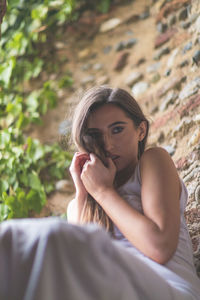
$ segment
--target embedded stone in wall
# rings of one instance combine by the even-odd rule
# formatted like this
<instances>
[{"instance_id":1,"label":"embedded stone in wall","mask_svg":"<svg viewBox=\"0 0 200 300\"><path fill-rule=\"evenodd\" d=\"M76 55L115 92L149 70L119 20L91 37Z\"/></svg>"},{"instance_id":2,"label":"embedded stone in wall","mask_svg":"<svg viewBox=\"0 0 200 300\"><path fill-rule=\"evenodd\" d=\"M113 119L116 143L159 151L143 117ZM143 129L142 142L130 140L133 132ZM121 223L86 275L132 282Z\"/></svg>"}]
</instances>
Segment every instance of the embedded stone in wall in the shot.
<instances>
[{"instance_id":1,"label":"embedded stone in wall","mask_svg":"<svg viewBox=\"0 0 200 300\"><path fill-rule=\"evenodd\" d=\"M109 54L111 52L112 48L113 47L109 45L103 48L103 53L105 54Z\"/></svg>"},{"instance_id":2,"label":"embedded stone in wall","mask_svg":"<svg viewBox=\"0 0 200 300\"><path fill-rule=\"evenodd\" d=\"M109 83L110 79L107 75L103 75L105 76L98 77L97 80L97 84L99 85L103 85Z\"/></svg>"},{"instance_id":3,"label":"embedded stone in wall","mask_svg":"<svg viewBox=\"0 0 200 300\"><path fill-rule=\"evenodd\" d=\"M200 87L200 77L196 77L196 78L188 83L179 94L179 99L182 100L189 97L189 96L193 95L198 92L198 91Z\"/></svg>"},{"instance_id":4,"label":"embedded stone in wall","mask_svg":"<svg viewBox=\"0 0 200 300\"><path fill-rule=\"evenodd\" d=\"M181 10L179 13L178 18L180 20L185 20L188 16L188 8L187 7L182 9Z\"/></svg>"},{"instance_id":5,"label":"embedded stone in wall","mask_svg":"<svg viewBox=\"0 0 200 300\"><path fill-rule=\"evenodd\" d=\"M157 22L161 21L161 20L177 10L183 7L183 5L186 5L190 3L192 1L190 0L172 0L174 1L169 1L171 2L165 4L161 9L158 15L157 16L156 20Z\"/></svg>"},{"instance_id":6,"label":"embedded stone in wall","mask_svg":"<svg viewBox=\"0 0 200 300\"><path fill-rule=\"evenodd\" d=\"M151 79L151 81L150 82L154 84L158 82L159 81L161 77L159 73L155 73Z\"/></svg>"},{"instance_id":7,"label":"embedded stone in wall","mask_svg":"<svg viewBox=\"0 0 200 300\"><path fill-rule=\"evenodd\" d=\"M177 99L178 95L174 90L170 90L172 91L169 91L165 98L163 100L160 106L160 111L162 111L162 112L166 110L169 105L175 103L173 102Z\"/></svg>"},{"instance_id":8,"label":"embedded stone in wall","mask_svg":"<svg viewBox=\"0 0 200 300\"><path fill-rule=\"evenodd\" d=\"M165 145L167 146L161 146L171 155L169 156L173 156L176 150L173 146L169 145Z\"/></svg>"},{"instance_id":9,"label":"embedded stone in wall","mask_svg":"<svg viewBox=\"0 0 200 300\"><path fill-rule=\"evenodd\" d=\"M61 180L57 182L56 183L55 187L57 191L65 193L67 192L68 193L73 193L74 191L74 187L71 181L67 180L63 180L65 179Z\"/></svg>"},{"instance_id":10,"label":"embedded stone in wall","mask_svg":"<svg viewBox=\"0 0 200 300\"><path fill-rule=\"evenodd\" d=\"M161 67L161 63L159 62L152 64L148 66L146 70L148 74L149 73L154 73L155 72Z\"/></svg>"},{"instance_id":11,"label":"embedded stone in wall","mask_svg":"<svg viewBox=\"0 0 200 300\"><path fill-rule=\"evenodd\" d=\"M167 67L169 68L173 67L174 63L174 61L179 52L179 49L177 48L173 50L167 62Z\"/></svg>"},{"instance_id":12,"label":"embedded stone in wall","mask_svg":"<svg viewBox=\"0 0 200 300\"><path fill-rule=\"evenodd\" d=\"M124 41L121 41L119 42L115 45L114 50L117 52L122 51L125 47Z\"/></svg>"},{"instance_id":13,"label":"embedded stone in wall","mask_svg":"<svg viewBox=\"0 0 200 300\"><path fill-rule=\"evenodd\" d=\"M132 86L137 82L143 78L143 74L140 72L133 72L126 78L125 83L125 84L131 87Z\"/></svg>"},{"instance_id":14,"label":"embedded stone in wall","mask_svg":"<svg viewBox=\"0 0 200 300\"><path fill-rule=\"evenodd\" d=\"M90 83L94 83L95 79L95 77L93 75L89 75L85 77L81 80L81 84L84 86Z\"/></svg>"},{"instance_id":15,"label":"embedded stone in wall","mask_svg":"<svg viewBox=\"0 0 200 300\"><path fill-rule=\"evenodd\" d=\"M197 66L200 64L200 50L199 50L195 51L195 52L192 58L194 62Z\"/></svg>"},{"instance_id":16,"label":"embedded stone in wall","mask_svg":"<svg viewBox=\"0 0 200 300\"><path fill-rule=\"evenodd\" d=\"M126 41L125 42L125 48L131 48L139 41L135 38L132 38Z\"/></svg>"},{"instance_id":17,"label":"embedded stone in wall","mask_svg":"<svg viewBox=\"0 0 200 300\"><path fill-rule=\"evenodd\" d=\"M149 84L147 82L141 81L137 83L132 87L132 92L134 97L135 96L136 98L145 92L146 92L147 88L148 90Z\"/></svg>"},{"instance_id":18,"label":"embedded stone in wall","mask_svg":"<svg viewBox=\"0 0 200 300\"><path fill-rule=\"evenodd\" d=\"M198 203L196 204L200 204L200 185L198 185L195 190L195 201Z\"/></svg>"},{"instance_id":19,"label":"embedded stone in wall","mask_svg":"<svg viewBox=\"0 0 200 300\"><path fill-rule=\"evenodd\" d=\"M164 33L168 28L168 27L167 23L165 23L159 22L156 27L157 31L160 33Z\"/></svg>"},{"instance_id":20,"label":"embedded stone in wall","mask_svg":"<svg viewBox=\"0 0 200 300\"><path fill-rule=\"evenodd\" d=\"M153 58L154 60L158 60L163 56L170 53L170 51L169 47L163 47L162 49L158 50L155 54Z\"/></svg>"},{"instance_id":21,"label":"embedded stone in wall","mask_svg":"<svg viewBox=\"0 0 200 300\"><path fill-rule=\"evenodd\" d=\"M66 119L67 120L62 121L59 126L58 130L59 134L65 136L69 134L71 130L71 123L70 121Z\"/></svg>"},{"instance_id":22,"label":"embedded stone in wall","mask_svg":"<svg viewBox=\"0 0 200 300\"><path fill-rule=\"evenodd\" d=\"M132 38L126 41L121 41L116 44L115 48L114 48L116 52L122 51L123 49L127 49L131 48L136 44L138 40L136 38Z\"/></svg>"},{"instance_id":23,"label":"embedded stone in wall","mask_svg":"<svg viewBox=\"0 0 200 300\"><path fill-rule=\"evenodd\" d=\"M196 21L195 23L195 27L194 27L196 32L199 33L200 33L200 16L199 16Z\"/></svg>"},{"instance_id":24,"label":"embedded stone in wall","mask_svg":"<svg viewBox=\"0 0 200 300\"><path fill-rule=\"evenodd\" d=\"M188 42L183 48L182 53L184 54L188 51L192 49L193 43L192 45L192 41Z\"/></svg>"},{"instance_id":25,"label":"embedded stone in wall","mask_svg":"<svg viewBox=\"0 0 200 300\"><path fill-rule=\"evenodd\" d=\"M171 28L173 29L170 29L164 33L158 36L155 41L154 47L157 48L161 46L170 40L178 31L176 28Z\"/></svg>"},{"instance_id":26,"label":"embedded stone in wall","mask_svg":"<svg viewBox=\"0 0 200 300\"><path fill-rule=\"evenodd\" d=\"M189 163L187 158L186 157L183 157L179 158L176 162L175 160L175 165L178 171L183 170L188 167L188 165Z\"/></svg>"},{"instance_id":27,"label":"embedded stone in wall","mask_svg":"<svg viewBox=\"0 0 200 300\"><path fill-rule=\"evenodd\" d=\"M200 95L196 95L189 99L190 100L177 111L179 112L181 119L184 116L188 115L190 111L194 109L200 105Z\"/></svg>"},{"instance_id":28,"label":"embedded stone in wall","mask_svg":"<svg viewBox=\"0 0 200 300\"><path fill-rule=\"evenodd\" d=\"M168 20L169 26L171 26L175 24L177 20L176 15L171 15Z\"/></svg>"},{"instance_id":29,"label":"embedded stone in wall","mask_svg":"<svg viewBox=\"0 0 200 300\"><path fill-rule=\"evenodd\" d=\"M187 58L186 60L182 61L179 65L180 68L182 68L189 65L189 62Z\"/></svg>"},{"instance_id":30,"label":"embedded stone in wall","mask_svg":"<svg viewBox=\"0 0 200 300\"><path fill-rule=\"evenodd\" d=\"M102 33L108 32L109 31L117 27L121 22L122 21L118 18L113 18L103 23L100 27L99 31Z\"/></svg>"},{"instance_id":31,"label":"embedded stone in wall","mask_svg":"<svg viewBox=\"0 0 200 300\"><path fill-rule=\"evenodd\" d=\"M172 89L179 88L184 79L184 77L182 76L177 76L170 79L170 80L163 85L164 86L160 88L157 93L157 96L160 97L164 96L168 91Z\"/></svg>"},{"instance_id":32,"label":"embedded stone in wall","mask_svg":"<svg viewBox=\"0 0 200 300\"><path fill-rule=\"evenodd\" d=\"M92 64L91 63L87 63L83 65L82 64L81 69L83 71L88 71L92 66Z\"/></svg>"},{"instance_id":33,"label":"embedded stone in wall","mask_svg":"<svg viewBox=\"0 0 200 300\"><path fill-rule=\"evenodd\" d=\"M193 146L197 144L200 140L200 130L198 127L192 135L188 143L189 146Z\"/></svg>"},{"instance_id":34,"label":"embedded stone in wall","mask_svg":"<svg viewBox=\"0 0 200 300\"><path fill-rule=\"evenodd\" d=\"M182 119L178 125L174 128L172 132L172 136L178 136L176 135L182 136L188 133L189 130L194 123L190 118L186 118L186 117Z\"/></svg>"},{"instance_id":35,"label":"embedded stone in wall","mask_svg":"<svg viewBox=\"0 0 200 300\"><path fill-rule=\"evenodd\" d=\"M124 53L120 53L120 54L117 58L114 65L113 69L116 71L118 71L122 70L125 66L126 65L129 54L129 52L122 52Z\"/></svg>"},{"instance_id":36,"label":"embedded stone in wall","mask_svg":"<svg viewBox=\"0 0 200 300\"><path fill-rule=\"evenodd\" d=\"M93 65L93 70L98 71L103 69L103 64L99 63L97 63Z\"/></svg>"}]
</instances>

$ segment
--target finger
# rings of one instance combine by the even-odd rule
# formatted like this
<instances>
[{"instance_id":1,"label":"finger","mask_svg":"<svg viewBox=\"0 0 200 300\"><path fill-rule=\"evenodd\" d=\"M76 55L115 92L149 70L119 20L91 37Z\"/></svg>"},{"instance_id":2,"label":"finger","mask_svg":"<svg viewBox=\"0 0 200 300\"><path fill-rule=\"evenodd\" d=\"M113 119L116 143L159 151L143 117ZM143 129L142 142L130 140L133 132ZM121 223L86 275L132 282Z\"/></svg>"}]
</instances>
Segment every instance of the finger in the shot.
<instances>
[{"instance_id":1,"label":"finger","mask_svg":"<svg viewBox=\"0 0 200 300\"><path fill-rule=\"evenodd\" d=\"M81 170L82 170L85 164L85 163L89 161L89 156L87 156L89 155L85 156L81 158L80 157L79 165Z\"/></svg>"},{"instance_id":2,"label":"finger","mask_svg":"<svg viewBox=\"0 0 200 300\"><path fill-rule=\"evenodd\" d=\"M116 172L116 167L113 161L109 156L107 162L108 160L108 168L111 170L115 170Z\"/></svg>"},{"instance_id":3,"label":"finger","mask_svg":"<svg viewBox=\"0 0 200 300\"><path fill-rule=\"evenodd\" d=\"M80 152L76 152L73 157L71 164L71 168L72 170L74 166L75 168L78 167L82 168L82 167L85 162L85 159L86 161L89 157L90 156L86 153Z\"/></svg>"},{"instance_id":4,"label":"finger","mask_svg":"<svg viewBox=\"0 0 200 300\"><path fill-rule=\"evenodd\" d=\"M90 158L91 162L95 162L98 158L94 153L90 153Z\"/></svg>"}]
</instances>

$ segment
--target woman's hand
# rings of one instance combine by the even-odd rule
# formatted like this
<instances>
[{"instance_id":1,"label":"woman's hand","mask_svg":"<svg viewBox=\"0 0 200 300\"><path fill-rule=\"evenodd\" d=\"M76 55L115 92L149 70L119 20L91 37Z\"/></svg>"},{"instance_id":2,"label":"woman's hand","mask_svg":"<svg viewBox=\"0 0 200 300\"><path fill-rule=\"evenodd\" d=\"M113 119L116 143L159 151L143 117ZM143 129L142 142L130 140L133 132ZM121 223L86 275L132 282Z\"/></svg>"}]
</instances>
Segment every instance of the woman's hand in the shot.
<instances>
[{"instance_id":1,"label":"woman's hand","mask_svg":"<svg viewBox=\"0 0 200 300\"><path fill-rule=\"evenodd\" d=\"M86 161L90 159L88 154L86 153L80 152L76 152L73 158L69 169L75 186L76 191L76 195L77 197L85 200L86 196L87 196L87 192L81 179L81 173L84 165Z\"/></svg>"},{"instance_id":2,"label":"woman's hand","mask_svg":"<svg viewBox=\"0 0 200 300\"><path fill-rule=\"evenodd\" d=\"M92 154L90 154L90 160L87 160L84 165L81 174L81 178L84 185L89 194L98 202L101 202L101 198L102 194L108 190L113 189L113 184L116 172L116 168L111 158L108 158L108 168L105 167L101 161L96 155Z\"/></svg>"}]
</instances>

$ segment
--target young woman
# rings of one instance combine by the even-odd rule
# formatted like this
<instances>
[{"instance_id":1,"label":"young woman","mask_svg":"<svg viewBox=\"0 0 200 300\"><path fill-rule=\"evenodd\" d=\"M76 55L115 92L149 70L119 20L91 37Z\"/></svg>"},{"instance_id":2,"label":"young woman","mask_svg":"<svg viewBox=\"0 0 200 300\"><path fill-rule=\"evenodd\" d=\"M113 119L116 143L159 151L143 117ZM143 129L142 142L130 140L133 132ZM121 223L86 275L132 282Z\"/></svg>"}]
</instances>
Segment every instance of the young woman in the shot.
<instances>
[{"instance_id":1,"label":"young woman","mask_svg":"<svg viewBox=\"0 0 200 300\"><path fill-rule=\"evenodd\" d=\"M192 257L192 249L184 217L184 210L187 199L187 192L183 183L179 178L173 163L167 152L160 148L145 149L149 125L136 101L125 90L100 87L91 90L85 95L75 111L72 132L73 138L79 152L75 154L70 168L76 189L76 196L68 208L68 222L56 218L14 220L3 222L0 226L0 300L55 300L59 299L82 300L195 300L200 299L200 282L195 273Z\"/></svg>"},{"instance_id":2,"label":"young woman","mask_svg":"<svg viewBox=\"0 0 200 300\"><path fill-rule=\"evenodd\" d=\"M195 273L192 256L191 244L183 214L187 199L187 192L183 183L179 178L173 162L168 153L163 149L157 147L145 150L149 127L149 123L134 98L123 89L112 89L108 87L98 87L87 92L75 110L72 129L73 140L79 152L75 153L70 169L76 190L76 197L70 204L68 208L68 218L69 222L80 224L90 222L98 223L107 229L111 234L111 238L121 246L129 250L133 257L130 262L137 273L141 279L150 266L152 269L152 277L156 272L168 284L171 294L167 299L200 299L199 281ZM92 144L100 140L99 145L104 151L107 165L102 162L101 155L91 153L87 150L93 146L87 144L87 137L90 137L88 144ZM149 297L139 299L151 299L152 288L155 293L154 299L163 299L158 286L159 282L150 277L151 288L148 292ZM143 262L141 268L136 270L133 265L137 259ZM174 275L179 276L180 283L177 283L177 277L173 280ZM143 288L145 294L146 282ZM158 290L158 294L154 291Z\"/></svg>"}]
</instances>

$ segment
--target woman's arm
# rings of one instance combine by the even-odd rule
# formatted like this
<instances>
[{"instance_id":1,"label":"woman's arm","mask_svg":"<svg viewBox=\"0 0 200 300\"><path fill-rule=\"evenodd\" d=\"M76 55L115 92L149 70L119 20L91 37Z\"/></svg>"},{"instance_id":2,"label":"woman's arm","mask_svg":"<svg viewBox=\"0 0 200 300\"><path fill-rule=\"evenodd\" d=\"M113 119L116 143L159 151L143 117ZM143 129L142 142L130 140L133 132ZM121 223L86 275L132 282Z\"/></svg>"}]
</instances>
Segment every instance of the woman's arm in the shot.
<instances>
[{"instance_id":1,"label":"woman's arm","mask_svg":"<svg viewBox=\"0 0 200 300\"><path fill-rule=\"evenodd\" d=\"M76 191L76 195L74 199L68 204L67 212L67 216L68 222L73 223L80 223L80 220L82 212L87 196L87 192L80 177L81 175L82 169L85 162L89 158L88 154L84 153L76 152L72 160L72 162L70 166L70 171L75 187Z\"/></svg>"},{"instance_id":2,"label":"woman's arm","mask_svg":"<svg viewBox=\"0 0 200 300\"><path fill-rule=\"evenodd\" d=\"M81 222L81 217L84 206L84 202L83 199L79 199L75 198L69 202L67 209L67 220L69 223L76 224L80 224Z\"/></svg>"},{"instance_id":3,"label":"woman's arm","mask_svg":"<svg viewBox=\"0 0 200 300\"><path fill-rule=\"evenodd\" d=\"M86 188L104 209L116 225L132 244L147 256L159 263L163 264L167 262L176 250L178 239L180 218L179 213L180 182L174 165L169 155L164 149L158 148L153 148L146 151L142 156L140 164L142 185L141 192L142 203L144 211L144 215L135 210L125 201L120 197L114 189L111 182L106 177L106 184L101 170L101 177L98 171L100 161L95 157L88 165L82 176L83 182ZM97 173L95 176L95 169ZM101 181L102 176L103 180Z\"/></svg>"}]
</instances>

